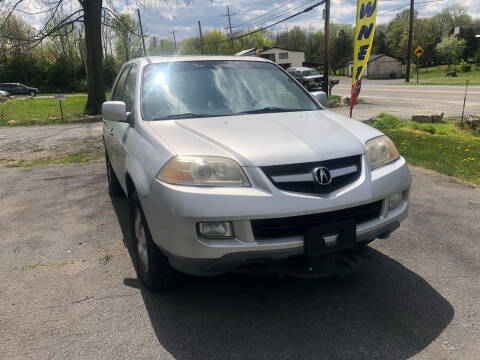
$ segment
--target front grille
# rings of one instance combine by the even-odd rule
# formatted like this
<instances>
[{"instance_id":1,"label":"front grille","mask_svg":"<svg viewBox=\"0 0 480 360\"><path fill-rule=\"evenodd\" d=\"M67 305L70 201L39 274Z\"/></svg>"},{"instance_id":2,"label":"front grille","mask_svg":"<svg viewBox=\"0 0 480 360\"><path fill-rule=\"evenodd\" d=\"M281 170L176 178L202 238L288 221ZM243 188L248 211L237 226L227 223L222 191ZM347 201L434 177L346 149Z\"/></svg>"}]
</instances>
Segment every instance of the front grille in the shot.
<instances>
[{"instance_id":1,"label":"front grille","mask_svg":"<svg viewBox=\"0 0 480 360\"><path fill-rule=\"evenodd\" d=\"M304 235L306 228L311 226L327 224L332 222L350 219L354 219L356 224L368 221L379 217L381 212L382 200L364 205L329 212L290 217L251 220L252 229L256 240Z\"/></svg>"},{"instance_id":2,"label":"front grille","mask_svg":"<svg viewBox=\"0 0 480 360\"><path fill-rule=\"evenodd\" d=\"M299 193L316 194L327 194L337 190L353 182L359 178L361 173L361 154L353 156L317 162L282 165L268 166L261 167L262 170L276 187L282 190ZM332 174L336 171L340 171L344 169L355 167L355 170L344 175L333 178L331 183L327 185L321 185L313 178L313 168L324 167L328 169ZM284 177L289 176L293 181L278 181L278 177ZM300 181L294 179L298 176Z\"/></svg>"}]
</instances>

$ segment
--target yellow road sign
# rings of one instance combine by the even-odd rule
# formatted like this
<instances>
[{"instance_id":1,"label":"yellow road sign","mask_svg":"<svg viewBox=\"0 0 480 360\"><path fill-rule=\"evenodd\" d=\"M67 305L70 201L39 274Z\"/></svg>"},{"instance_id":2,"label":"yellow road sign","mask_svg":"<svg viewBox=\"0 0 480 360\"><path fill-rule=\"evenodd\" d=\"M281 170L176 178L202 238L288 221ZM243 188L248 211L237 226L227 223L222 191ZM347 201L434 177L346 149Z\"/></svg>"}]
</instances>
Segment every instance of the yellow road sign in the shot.
<instances>
[{"instance_id":1,"label":"yellow road sign","mask_svg":"<svg viewBox=\"0 0 480 360\"><path fill-rule=\"evenodd\" d=\"M424 53L424 50L422 46L420 45L418 45L414 51L414 52L418 58Z\"/></svg>"}]
</instances>

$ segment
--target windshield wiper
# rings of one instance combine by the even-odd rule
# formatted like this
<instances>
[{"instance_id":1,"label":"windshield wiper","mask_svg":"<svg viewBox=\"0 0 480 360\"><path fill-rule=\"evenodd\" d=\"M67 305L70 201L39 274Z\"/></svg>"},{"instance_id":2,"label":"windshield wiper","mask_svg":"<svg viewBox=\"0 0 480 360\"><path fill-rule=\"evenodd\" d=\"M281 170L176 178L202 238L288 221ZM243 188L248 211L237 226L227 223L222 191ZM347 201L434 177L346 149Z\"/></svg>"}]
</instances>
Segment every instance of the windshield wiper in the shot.
<instances>
[{"instance_id":1,"label":"windshield wiper","mask_svg":"<svg viewBox=\"0 0 480 360\"><path fill-rule=\"evenodd\" d=\"M152 119L152 120L156 120L175 119L186 118L205 117L209 117L214 116L214 115L206 113L195 113L188 112L184 113L176 114L171 114Z\"/></svg>"},{"instance_id":2,"label":"windshield wiper","mask_svg":"<svg viewBox=\"0 0 480 360\"><path fill-rule=\"evenodd\" d=\"M258 109L244 111L237 113L240 114L249 114L260 113L279 112L287 112L298 111L302 111L302 109L281 108L277 107L269 106L271 107L266 107Z\"/></svg>"}]
</instances>

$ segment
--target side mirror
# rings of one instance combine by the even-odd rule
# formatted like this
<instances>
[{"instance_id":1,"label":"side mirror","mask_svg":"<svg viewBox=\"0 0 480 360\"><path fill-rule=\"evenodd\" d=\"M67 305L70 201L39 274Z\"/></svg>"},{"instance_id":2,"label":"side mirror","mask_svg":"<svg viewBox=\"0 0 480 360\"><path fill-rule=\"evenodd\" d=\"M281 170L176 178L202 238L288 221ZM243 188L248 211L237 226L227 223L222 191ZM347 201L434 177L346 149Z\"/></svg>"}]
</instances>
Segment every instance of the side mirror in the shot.
<instances>
[{"instance_id":1,"label":"side mirror","mask_svg":"<svg viewBox=\"0 0 480 360\"><path fill-rule=\"evenodd\" d=\"M310 93L314 96L314 97L322 106L327 107L328 103L328 98L326 93L322 91L318 91Z\"/></svg>"},{"instance_id":2,"label":"side mirror","mask_svg":"<svg viewBox=\"0 0 480 360\"><path fill-rule=\"evenodd\" d=\"M126 104L122 101L107 101L102 104L102 114L105 120L110 121L125 122L129 122L128 119L126 109Z\"/></svg>"}]
</instances>

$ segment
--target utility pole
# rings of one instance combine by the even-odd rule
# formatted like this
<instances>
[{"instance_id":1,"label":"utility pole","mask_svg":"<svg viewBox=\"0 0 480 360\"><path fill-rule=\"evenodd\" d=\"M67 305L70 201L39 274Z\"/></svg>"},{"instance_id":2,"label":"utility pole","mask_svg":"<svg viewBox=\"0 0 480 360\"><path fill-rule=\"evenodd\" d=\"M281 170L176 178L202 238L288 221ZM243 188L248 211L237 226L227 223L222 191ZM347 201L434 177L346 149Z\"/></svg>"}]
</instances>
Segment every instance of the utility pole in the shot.
<instances>
[{"instance_id":1,"label":"utility pole","mask_svg":"<svg viewBox=\"0 0 480 360\"><path fill-rule=\"evenodd\" d=\"M198 21L199 32L200 38L201 50L203 56L204 53L203 38L202 34L201 23L202 22Z\"/></svg>"},{"instance_id":2,"label":"utility pole","mask_svg":"<svg viewBox=\"0 0 480 360\"><path fill-rule=\"evenodd\" d=\"M147 56L145 44L145 42L144 38L142 25L141 21L140 12L138 8L137 7L137 12L139 24L140 30L142 41L143 49L143 53L145 57Z\"/></svg>"},{"instance_id":3,"label":"utility pole","mask_svg":"<svg viewBox=\"0 0 480 360\"><path fill-rule=\"evenodd\" d=\"M330 7L330 0L326 0L325 3L325 10L324 14L325 22L325 37L324 46L325 44L324 51L324 66L323 87L323 91L328 95L329 70L329 29Z\"/></svg>"},{"instance_id":4,"label":"utility pole","mask_svg":"<svg viewBox=\"0 0 480 360\"><path fill-rule=\"evenodd\" d=\"M171 31L168 33L172 33L174 42L175 49L175 53L177 56L177 48L176 39L175 35L176 31Z\"/></svg>"},{"instance_id":5,"label":"utility pole","mask_svg":"<svg viewBox=\"0 0 480 360\"><path fill-rule=\"evenodd\" d=\"M410 65L411 61L412 43L413 30L414 12L414 0L410 0L410 5L409 26L409 33L408 42L407 57L407 61L405 77L405 82L409 82L410 78Z\"/></svg>"},{"instance_id":6,"label":"utility pole","mask_svg":"<svg viewBox=\"0 0 480 360\"><path fill-rule=\"evenodd\" d=\"M228 18L228 28L225 29L229 29L229 31L231 43L232 52L233 52L234 46L232 35L232 29L231 20L231 16L235 16L236 15L235 13L231 14L230 15L229 7L227 4L227 14L222 14L222 16L227 16Z\"/></svg>"}]
</instances>

